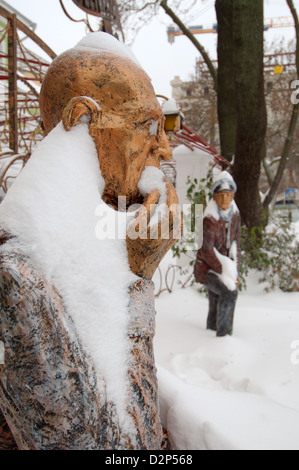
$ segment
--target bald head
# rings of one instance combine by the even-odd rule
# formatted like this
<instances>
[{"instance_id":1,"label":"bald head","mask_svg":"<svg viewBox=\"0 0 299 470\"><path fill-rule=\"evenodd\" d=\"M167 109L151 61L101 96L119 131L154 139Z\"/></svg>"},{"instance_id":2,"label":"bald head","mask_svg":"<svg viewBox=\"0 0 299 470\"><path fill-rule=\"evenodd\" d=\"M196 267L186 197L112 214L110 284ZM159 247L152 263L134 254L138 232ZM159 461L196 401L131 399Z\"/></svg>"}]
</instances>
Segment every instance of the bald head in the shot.
<instances>
[{"instance_id":1,"label":"bald head","mask_svg":"<svg viewBox=\"0 0 299 470\"><path fill-rule=\"evenodd\" d=\"M44 79L40 95L40 103L41 113L45 129L47 133L56 126L61 119L63 110L71 99L78 96L89 96L98 102L102 109L103 113L113 112L118 115L125 115L134 108L143 108L147 109L158 106L153 87L147 74L134 62L129 58L106 53L99 54L96 50L89 49L83 50L75 48L60 55L51 65Z\"/></svg>"}]
</instances>

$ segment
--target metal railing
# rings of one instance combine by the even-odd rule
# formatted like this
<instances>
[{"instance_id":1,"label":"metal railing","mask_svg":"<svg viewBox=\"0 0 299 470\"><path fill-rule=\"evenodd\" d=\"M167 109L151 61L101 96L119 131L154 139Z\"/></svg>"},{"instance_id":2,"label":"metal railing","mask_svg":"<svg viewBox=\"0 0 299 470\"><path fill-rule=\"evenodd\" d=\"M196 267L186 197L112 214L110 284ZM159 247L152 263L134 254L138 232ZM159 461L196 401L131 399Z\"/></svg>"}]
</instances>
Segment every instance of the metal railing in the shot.
<instances>
[{"instance_id":1,"label":"metal railing","mask_svg":"<svg viewBox=\"0 0 299 470\"><path fill-rule=\"evenodd\" d=\"M0 6L0 13L2 28L0 32L0 112L0 189L5 193L15 172L10 170L15 167L18 161L21 167L25 165L32 152L32 148L44 137L40 115L39 104L39 90L49 65L56 55L43 40L36 35L32 30L18 19L16 14L9 11ZM45 59L26 47L24 43L25 39L30 39L47 58Z\"/></svg>"}]
</instances>

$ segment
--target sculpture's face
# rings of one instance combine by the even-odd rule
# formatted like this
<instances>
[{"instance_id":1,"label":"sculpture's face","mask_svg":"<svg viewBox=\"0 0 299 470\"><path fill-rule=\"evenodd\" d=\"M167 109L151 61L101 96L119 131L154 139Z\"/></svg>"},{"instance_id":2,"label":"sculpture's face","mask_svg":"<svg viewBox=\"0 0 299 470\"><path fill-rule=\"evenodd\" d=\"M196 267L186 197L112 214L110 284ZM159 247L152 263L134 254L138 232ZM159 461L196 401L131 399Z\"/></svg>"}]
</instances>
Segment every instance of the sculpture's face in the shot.
<instances>
[{"instance_id":1,"label":"sculpture's face","mask_svg":"<svg viewBox=\"0 0 299 470\"><path fill-rule=\"evenodd\" d=\"M227 210L230 206L234 198L234 192L232 191L221 191L213 195L213 197L217 204L220 209L225 210Z\"/></svg>"},{"instance_id":2,"label":"sculpture's face","mask_svg":"<svg viewBox=\"0 0 299 470\"><path fill-rule=\"evenodd\" d=\"M103 199L117 208L119 196L125 196L127 205L142 203L148 220L151 214L151 206L159 201L159 191L153 190L145 199L139 194L138 185L142 172L146 166L160 167L160 159L168 160L172 155L164 129L164 117L149 78L145 72L131 60L110 54L100 55L97 49L74 48L56 58L49 68L44 79L40 95L40 106L45 132L50 132L61 120L67 132L74 126L80 123L83 115L89 115L89 134L93 139L98 156L101 173L105 181ZM128 233L126 239L129 265L136 275L150 279L153 275L163 257L176 240L173 209L156 225L157 233L161 235L162 223L169 228L169 237L152 238L149 227L147 237L131 237ZM171 183L165 181L168 207L178 207L178 197ZM136 218L138 224L139 212Z\"/></svg>"},{"instance_id":3,"label":"sculpture's face","mask_svg":"<svg viewBox=\"0 0 299 470\"><path fill-rule=\"evenodd\" d=\"M102 174L106 183L103 197L106 202L111 202L117 206L117 196L126 196L128 205L141 200L137 187L141 174L145 166L154 166L159 168L161 159L168 161L171 157L171 152L164 129L164 116L153 92L150 87L144 88L144 94L136 94L136 99L129 110L126 105L123 113L122 106L117 110L112 109L102 113L98 123L90 126L90 134L94 140L98 155ZM138 77L131 73L132 87L138 87ZM146 85L143 80L142 86Z\"/></svg>"},{"instance_id":4,"label":"sculpture's face","mask_svg":"<svg viewBox=\"0 0 299 470\"><path fill-rule=\"evenodd\" d=\"M114 56L100 56L93 52L72 50L63 54L52 64L44 81L40 100L42 115L46 131L49 132L61 119L63 110L69 101L76 96L83 96L90 97L100 105L101 111L96 119L92 119L89 128L90 135L93 137L98 155L101 171L106 184L103 196L105 201L117 205L117 196L126 196L128 205L142 200L137 185L144 167L149 165L159 167L161 159L167 160L171 158L171 152L164 129L164 117L149 78L145 72L130 60Z\"/></svg>"}]
</instances>

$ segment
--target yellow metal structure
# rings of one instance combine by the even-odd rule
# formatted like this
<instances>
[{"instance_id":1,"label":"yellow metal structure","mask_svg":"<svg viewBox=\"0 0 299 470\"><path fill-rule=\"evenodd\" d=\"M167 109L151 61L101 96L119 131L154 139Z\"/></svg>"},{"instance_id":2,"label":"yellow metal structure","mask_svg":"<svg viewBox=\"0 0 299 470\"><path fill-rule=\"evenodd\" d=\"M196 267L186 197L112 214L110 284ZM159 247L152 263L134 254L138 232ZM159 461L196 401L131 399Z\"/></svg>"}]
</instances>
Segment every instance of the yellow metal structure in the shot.
<instances>
[{"instance_id":1,"label":"yellow metal structure","mask_svg":"<svg viewBox=\"0 0 299 470\"><path fill-rule=\"evenodd\" d=\"M271 28L294 27L294 21L292 17L278 17L276 18L269 18L264 20L264 30L266 31ZM202 26L191 26L188 28L192 34L209 34L218 32L217 24L215 24L209 28L205 28ZM168 39L169 42L172 43L174 42L176 36L179 36L184 34L182 30L174 27L169 27L167 31Z\"/></svg>"}]
</instances>

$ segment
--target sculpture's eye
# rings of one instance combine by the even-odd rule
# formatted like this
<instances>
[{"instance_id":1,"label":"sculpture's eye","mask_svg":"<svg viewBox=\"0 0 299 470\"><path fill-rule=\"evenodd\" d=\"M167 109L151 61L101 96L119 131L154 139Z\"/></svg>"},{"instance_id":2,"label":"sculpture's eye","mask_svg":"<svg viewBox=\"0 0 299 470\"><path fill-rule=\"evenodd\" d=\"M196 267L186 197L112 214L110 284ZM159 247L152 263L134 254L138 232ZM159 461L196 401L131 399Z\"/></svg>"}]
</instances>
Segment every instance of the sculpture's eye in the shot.
<instances>
[{"instance_id":1,"label":"sculpture's eye","mask_svg":"<svg viewBox=\"0 0 299 470\"><path fill-rule=\"evenodd\" d=\"M160 118L156 120L154 119L149 119L137 124L135 124L135 128L140 127L145 127L148 129L150 136L154 136L158 138L159 139L163 125Z\"/></svg>"},{"instance_id":2,"label":"sculpture's eye","mask_svg":"<svg viewBox=\"0 0 299 470\"><path fill-rule=\"evenodd\" d=\"M161 136L162 132L164 128L164 115L163 117L157 120L153 120L155 119L150 120L150 135L152 136L156 136L158 139L159 140Z\"/></svg>"},{"instance_id":3,"label":"sculpture's eye","mask_svg":"<svg viewBox=\"0 0 299 470\"><path fill-rule=\"evenodd\" d=\"M150 135L153 136L157 136L158 132L158 128L159 122L158 120L150 120Z\"/></svg>"}]
</instances>

